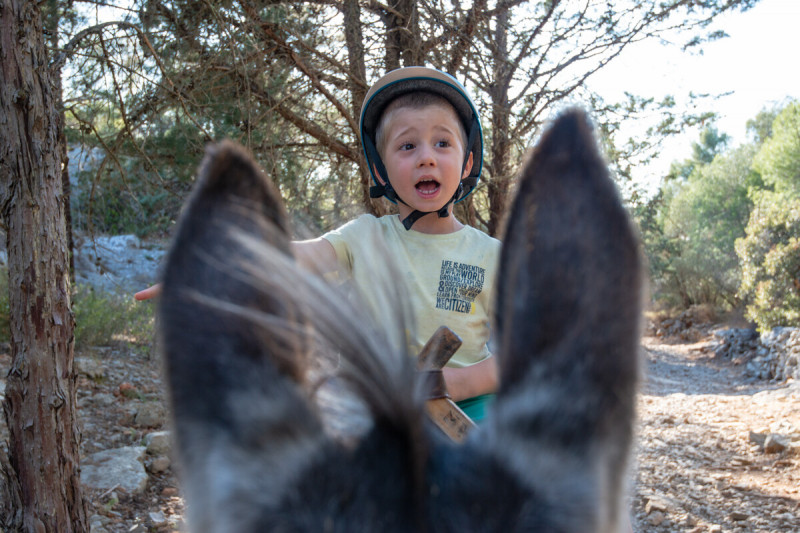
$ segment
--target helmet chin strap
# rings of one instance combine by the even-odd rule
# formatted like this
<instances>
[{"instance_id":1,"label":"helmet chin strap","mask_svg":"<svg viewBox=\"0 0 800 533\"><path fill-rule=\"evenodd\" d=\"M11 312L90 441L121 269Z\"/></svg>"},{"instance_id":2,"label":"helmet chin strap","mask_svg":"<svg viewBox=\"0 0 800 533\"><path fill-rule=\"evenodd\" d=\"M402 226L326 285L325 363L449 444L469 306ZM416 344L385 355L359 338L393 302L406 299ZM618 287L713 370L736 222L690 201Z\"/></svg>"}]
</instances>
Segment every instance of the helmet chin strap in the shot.
<instances>
[{"instance_id":1,"label":"helmet chin strap","mask_svg":"<svg viewBox=\"0 0 800 533\"><path fill-rule=\"evenodd\" d=\"M402 220L402 224L406 230L410 230L414 223L422 217L432 213L437 213L439 218L445 218L449 216L449 205L454 202L459 197L463 190L463 186L460 182L456 192L450 200L442 207L435 211L424 212L417 210L415 210ZM406 205L409 205L403 201L398 197L398 199Z\"/></svg>"}]
</instances>

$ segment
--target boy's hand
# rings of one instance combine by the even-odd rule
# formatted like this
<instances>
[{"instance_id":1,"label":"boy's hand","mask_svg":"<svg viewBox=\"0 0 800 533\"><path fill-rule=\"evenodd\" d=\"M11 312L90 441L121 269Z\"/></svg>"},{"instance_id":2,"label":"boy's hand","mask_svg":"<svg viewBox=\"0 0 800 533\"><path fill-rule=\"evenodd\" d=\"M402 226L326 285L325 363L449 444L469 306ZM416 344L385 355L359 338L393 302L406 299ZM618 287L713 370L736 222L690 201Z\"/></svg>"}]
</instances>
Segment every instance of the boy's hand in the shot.
<instances>
[{"instance_id":1,"label":"boy's hand","mask_svg":"<svg viewBox=\"0 0 800 533\"><path fill-rule=\"evenodd\" d=\"M159 296L162 291L162 284L158 283L152 286L145 289L134 294L134 298L138 301L142 301L150 299Z\"/></svg>"},{"instance_id":2,"label":"boy's hand","mask_svg":"<svg viewBox=\"0 0 800 533\"><path fill-rule=\"evenodd\" d=\"M443 372L448 392L454 402L485 394L496 392L498 385L498 369L494 355L474 365L462 368L443 367Z\"/></svg>"}]
</instances>

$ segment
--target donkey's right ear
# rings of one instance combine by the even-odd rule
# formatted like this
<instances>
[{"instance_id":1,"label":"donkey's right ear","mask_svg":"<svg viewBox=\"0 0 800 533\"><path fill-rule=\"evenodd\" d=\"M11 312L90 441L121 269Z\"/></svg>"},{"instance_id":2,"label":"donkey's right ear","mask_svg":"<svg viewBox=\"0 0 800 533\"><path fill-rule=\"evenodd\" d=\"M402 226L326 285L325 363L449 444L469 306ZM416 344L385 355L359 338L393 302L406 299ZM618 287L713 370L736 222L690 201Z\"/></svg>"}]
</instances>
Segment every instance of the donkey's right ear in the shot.
<instances>
[{"instance_id":1,"label":"donkey's right ear","mask_svg":"<svg viewBox=\"0 0 800 533\"><path fill-rule=\"evenodd\" d=\"M575 487L586 487L582 499L599 503L594 515L562 511L563 531L614 531L622 517L618 505L624 487L627 452L631 444L638 373L639 330L642 276L638 240L595 139L588 117L582 111L572 110L562 114L545 133L524 170L507 225L498 278L495 331L499 342L500 384L493 418L504 459L526 474L525 481L534 493L549 493L553 501L574 501Z\"/></svg>"}]
</instances>

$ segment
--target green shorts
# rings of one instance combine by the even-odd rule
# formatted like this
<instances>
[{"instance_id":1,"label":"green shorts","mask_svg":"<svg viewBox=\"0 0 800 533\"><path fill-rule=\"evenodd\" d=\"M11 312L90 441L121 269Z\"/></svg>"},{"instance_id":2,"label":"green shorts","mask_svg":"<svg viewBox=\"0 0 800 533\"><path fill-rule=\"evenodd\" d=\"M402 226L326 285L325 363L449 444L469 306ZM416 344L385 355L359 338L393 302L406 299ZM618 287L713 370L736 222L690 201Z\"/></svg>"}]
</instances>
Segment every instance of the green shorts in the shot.
<instances>
[{"instance_id":1,"label":"green shorts","mask_svg":"<svg viewBox=\"0 0 800 533\"><path fill-rule=\"evenodd\" d=\"M489 407L494 400L496 394L488 394L470 398L457 402L458 407L475 422L477 423L484 419L488 411Z\"/></svg>"}]
</instances>

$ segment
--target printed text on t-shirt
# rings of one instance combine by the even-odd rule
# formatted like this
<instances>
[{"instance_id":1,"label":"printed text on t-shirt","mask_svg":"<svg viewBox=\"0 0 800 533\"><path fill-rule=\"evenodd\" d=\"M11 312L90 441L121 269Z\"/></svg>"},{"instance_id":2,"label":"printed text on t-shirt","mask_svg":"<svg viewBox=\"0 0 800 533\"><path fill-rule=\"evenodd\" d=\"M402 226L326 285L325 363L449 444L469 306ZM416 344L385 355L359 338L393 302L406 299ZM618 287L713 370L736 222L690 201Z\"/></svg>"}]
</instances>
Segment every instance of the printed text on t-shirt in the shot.
<instances>
[{"instance_id":1,"label":"printed text on t-shirt","mask_svg":"<svg viewBox=\"0 0 800 533\"><path fill-rule=\"evenodd\" d=\"M473 303L477 295L481 293L484 283L485 269L480 267L447 260L443 260L441 270L437 295L436 308L470 314L473 310Z\"/></svg>"}]
</instances>

